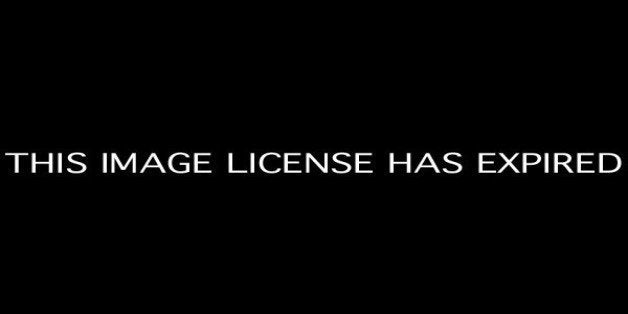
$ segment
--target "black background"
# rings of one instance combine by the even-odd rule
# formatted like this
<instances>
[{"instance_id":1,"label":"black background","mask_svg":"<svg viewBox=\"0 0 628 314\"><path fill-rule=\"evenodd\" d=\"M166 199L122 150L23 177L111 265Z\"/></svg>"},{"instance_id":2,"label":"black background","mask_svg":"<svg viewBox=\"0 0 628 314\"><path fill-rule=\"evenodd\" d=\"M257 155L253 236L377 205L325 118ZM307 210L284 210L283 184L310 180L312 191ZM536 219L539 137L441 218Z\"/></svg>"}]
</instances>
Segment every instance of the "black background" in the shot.
<instances>
[{"instance_id":1,"label":"black background","mask_svg":"<svg viewBox=\"0 0 628 314\"><path fill-rule=\"evenodd\" d=\"M130 10L49 11L33 7L5 23L3 45L3 98L0 146L3 151L64 152L212 152L219 157L229 151L376 152L379 172L374 175L326 176L103 176L93 172L83 176L14 176L3 170L2 215L5 253L12 296L29 296L36 290L56 304L79 299L106 305L119 300L140 300L142 304L185 306L195 299L212 306L215 299L237 306L286 305L295 301L302 307L323 306L330 301L345 301L345 307L423 305L426 299L445 307L506 304L517 307L553 300L557 306L590 304L599 307L598 295L610 300L617 294L612 285L623 279L621 245L625 240L624 215L625 170L616 175L482 176L473 173L474 154L481 151L512 152L615 152L625 157L624 93L625 69L622 23L608 12L585 11L479 8L334 10L242 7L237 9ZM386 153L456 151L465 155L465 173L454 176L392 176L384 174Z\"/></svg>"}]
</instances>

